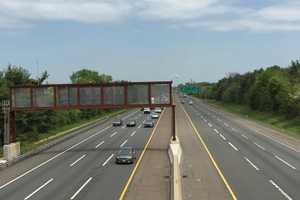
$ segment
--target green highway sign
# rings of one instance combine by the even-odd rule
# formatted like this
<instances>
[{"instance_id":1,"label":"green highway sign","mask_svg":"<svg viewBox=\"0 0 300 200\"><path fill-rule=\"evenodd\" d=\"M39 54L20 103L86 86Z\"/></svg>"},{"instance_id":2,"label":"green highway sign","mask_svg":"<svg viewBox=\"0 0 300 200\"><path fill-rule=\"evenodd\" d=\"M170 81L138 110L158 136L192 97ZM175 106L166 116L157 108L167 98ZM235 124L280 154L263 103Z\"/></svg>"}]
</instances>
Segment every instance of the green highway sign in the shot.
<instances>
[{"instance_id":1,"label":"green highway sign","mask_svg":"<svg viewBox=\"0 0 300 200\"><path fill-rule=\"evenodd\" d=\"M201 93L201 88L194 86L182 86L184 87L180 87L180 89L179 89L181 93L188 94L197 94Z\"/></svg>"}]
</instances>

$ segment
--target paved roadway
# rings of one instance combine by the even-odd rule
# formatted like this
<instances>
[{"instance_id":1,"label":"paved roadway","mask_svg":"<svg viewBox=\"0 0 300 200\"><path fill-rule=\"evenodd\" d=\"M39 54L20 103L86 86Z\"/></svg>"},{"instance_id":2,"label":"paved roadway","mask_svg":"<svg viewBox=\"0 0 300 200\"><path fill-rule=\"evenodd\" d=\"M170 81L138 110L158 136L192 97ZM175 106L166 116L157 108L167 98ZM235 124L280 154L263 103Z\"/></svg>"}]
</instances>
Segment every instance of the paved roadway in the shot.
<instances>
[{"instance_id":1,"label":"paved roadway","mask_svg":"<svg viewBox=\"0 0 300 200\"><path fill-rule=\"evenodd\" d=\"M43 152L3 170L0 171L0 199L11 200L31 199L52 200L69 199L71 200L76 199L93 200L97 199L110 200L117 199L126 183L134 165L117 165L114 163L115 155L121 146L132 146L138 149L138 158L153 129L147 129L143 128L142 123L146 116L140 111L136 111L129 114L127 113L121 117L126 121L131 118L137 118L137 126L132 128L122 127L111 127L111 119L106 123L95 126L77 135L69 140L63 142Z\"/></svg>"},{"instance_id":2,"label":"paved roadway","mask_svg":"<svg viewBox=\"0 0 300 200\"><path fill-rule=\"evenodd\" d=\"M225 114L201 101L194 98L193 105L183 104L184 108L192 120L193 123L201 135L232 189L237 199L248 200L260 199L265 200L296 200L300 199L300 154L298 150L279 143L273 138L269 138L255 132L254 129L250 129L242 124L238 124Z\"/></svg>"}]
</instances>

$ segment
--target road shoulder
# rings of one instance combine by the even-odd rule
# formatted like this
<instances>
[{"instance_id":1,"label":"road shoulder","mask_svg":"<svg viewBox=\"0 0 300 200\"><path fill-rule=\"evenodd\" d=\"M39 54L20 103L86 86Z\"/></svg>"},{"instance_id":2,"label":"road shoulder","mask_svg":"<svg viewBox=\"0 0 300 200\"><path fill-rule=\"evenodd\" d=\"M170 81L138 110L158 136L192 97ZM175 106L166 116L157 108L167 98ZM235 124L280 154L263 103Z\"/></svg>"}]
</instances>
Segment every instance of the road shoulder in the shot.
<instances>
[{"instance_id":1,"label":"road shoulder","mask_svg":"<svg viewBox=\"0 0 300 200\"><path fill-rule=\"evenodd\" d=\"M156 130L155 131L152 139L146 151L138 169L129 187L124 199L129 200L164 200L169 199L170 191L170 164L168 154L168 146L170 141L171 135L171 130L170 132L171 124L171 111L168 107L166 110L163 115L162 115Z\"/></svg>"},{"instance_id":2,"label":"road shoulder","mask_svg":"<svg viewBox=\"0 0 300 200\"><path fill-rule=\"evenodd\" d=\"M189 122L188 118L184 112L182 106L178 104L176 112L177 115L176 122L177 133L180 140L183 152L182 173L184 177L182 181L183 189L183 199L199 200L203 199L208 200L223 199L232 199L223 182L218 174L205 149L198 139L194 130Z\"/></svg>"}]
</instances>

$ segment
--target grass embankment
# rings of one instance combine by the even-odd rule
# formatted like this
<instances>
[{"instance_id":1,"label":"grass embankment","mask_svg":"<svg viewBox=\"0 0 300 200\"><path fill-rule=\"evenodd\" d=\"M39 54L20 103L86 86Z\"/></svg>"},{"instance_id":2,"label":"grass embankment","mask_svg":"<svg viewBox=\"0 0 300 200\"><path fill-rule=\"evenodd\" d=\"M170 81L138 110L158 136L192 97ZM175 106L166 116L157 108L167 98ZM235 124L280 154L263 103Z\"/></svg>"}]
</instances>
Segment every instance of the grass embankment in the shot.
<instances>
[{"instance_id":1,"label":"grass embankment","mask_svg":"<svg viewBox=\"0 0 300 200\"><path fill-rule=\"evenodd\" d=\"M285 117L279 114L275 113L271 113L255 111L251 110L248 106L235 104L225 103L213 100L208 100L207 102L222 108L227 111L237 114L241 116L255 121L261 123L266 124L276 129L282 130L280 131L284 133L285 133L295 138L296 138L300 139L300 117L293 119L288 119Z\"/></svg>"},{"instance_id":2,"label":"grass embankment","mask_svg":"<svg viewBox=\"0 0 300 200\"><path fill-rule=\"evenodd\" d=\"M34 137L33 136L24 134L20 136L17 136L17 141L19 141L21 145L21 154L25 153L53 140L64 136L79 128L84 127L94 122L108 117L112 117L122 113L126 111L127 110L117 110L119 111L114 111L110 113L106 113L89 119L83 120L80 121L73 124L69 124L58 128L52 129L47 132L39 134ZM4 149L0 148L0 159L3 155L3 150Z\"/></svg>"}]
</instances>

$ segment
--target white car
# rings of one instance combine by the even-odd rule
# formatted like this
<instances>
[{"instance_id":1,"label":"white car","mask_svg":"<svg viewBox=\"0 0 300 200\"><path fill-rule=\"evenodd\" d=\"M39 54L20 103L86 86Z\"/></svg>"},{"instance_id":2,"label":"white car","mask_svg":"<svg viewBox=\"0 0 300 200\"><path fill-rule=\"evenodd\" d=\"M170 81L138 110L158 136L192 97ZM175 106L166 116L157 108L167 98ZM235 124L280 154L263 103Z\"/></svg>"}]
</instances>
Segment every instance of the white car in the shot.
<instances>
[{"instance_id":1,"label":"white car","mask_svg":"<svg viewBox=\"0 0 300 200\"><path fill-rule=\"evenodd\" d=\"M162 111L163 110L159 107L156 107L154 110L155 113L161 113Z\"/></svg>"},{"instance_id":2,"label":"white car","mask_svg":"<svg viewBox=\"0 0 300 200\"><path fill-rule=\"evenodd\" d=\"M151 113L151 118L154 119L155 119L159 118L159 114L154 112Z\"/></svg>"},{"instance_id":3,"label":"white car","mask_svg":"<svg viewBox=\"0 0 300 200\"><path fill-rule=\"evenodd\" d=\"M189 101L189 105L193 105L193 101Z\"/></svg>"}]
</instances>

